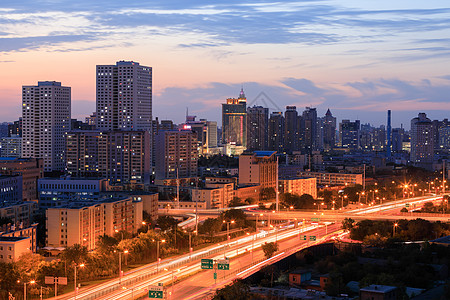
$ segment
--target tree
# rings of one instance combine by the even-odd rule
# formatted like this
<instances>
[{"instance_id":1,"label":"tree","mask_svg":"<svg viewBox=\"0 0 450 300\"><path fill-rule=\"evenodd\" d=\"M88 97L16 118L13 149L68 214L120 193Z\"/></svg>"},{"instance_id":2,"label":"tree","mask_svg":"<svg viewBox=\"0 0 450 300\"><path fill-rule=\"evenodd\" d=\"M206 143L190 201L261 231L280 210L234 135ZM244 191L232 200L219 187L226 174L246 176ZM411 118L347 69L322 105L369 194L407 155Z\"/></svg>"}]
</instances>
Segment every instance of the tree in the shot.
<instances>
[{"instance_id":1,"label":"tree","mask_svg":"<svg viewBox=\"0 0 450 300\"><path fill-rule=\"evenodd\" d=\"M248 198L246 198L245 201L248 205L255 204L256 202L256 200L254 198L250 197Z\"/></svg>"},{"instance_id":2,"label":"tree","mask_svg":"<svg viewBox=\"0 0 450 300\"><path fill-rule=\"evenodd\" d=\"M7 263L0 261L0 290L12 290L17 283L18 279L19 281L20 274L15 264L11 263Z\"/></svg>"},{"instance_id":3,"label":"tree","mask_svg":"<svg viewBox=\"0 0 450 300\"><path fill-rule=\"evenodd\" d=\"M63 251L61 255L64 260L66 261L68 266L74 264L78 265L83 263L87 261L88 257L88 252L87 247L83 246L79 244L75 244L72 246L68 247L64 250Z\"/></svg>"},{"instance_id":4,"label":"tree","mask_svg":"<svg viewBox=\"0 0 450 300\"><path fill-rule=\"evenodd\" d=\"M205 234L207 234L212 237L213 236L221 230L223 224L221 219L217 218L207 218L199 228L199 232Z\"/></svg>"},{"instance_id":5,"label":"tree","mask_svg":"<svg viewBox=\"0 0 450 300\"><path fill-rule=\"evenodd\" d=\"M25 275L29 278L35 278L39 268L40 264L44 261L44 257L39 254L33 253L25 253L20 256L16 262L19 271L22 276L22 278L26 278L23 276Z\"/></svg>"},{"instance_id":6,"label":"tree","mask_svg":"<svg viewBox=\"0 0 450 300\"><path fill-rule=\"evenodd\" d=\"M223 288L217 290L215 295L214 295L213 299L220 300L244 300L251 299L250 289L248 285L244 283L242 279L235 279L232 284L228 285L227 285Z\"/></svg>"},{"instance_id":7,"label":"tree","mask_svg":"<svg viewBox=\"0 0 450 300\"><path fill-rule=\"evenodd\" d=\"M221 219L225 220L225 222L227 222L234 221L235 227L246 227L247 223L247 217L243 210L237 209L231 209L226 211L221 214Z\"/></svg>"},{"instance_id":8,"label":"tree","mask_svg":"<svg viewBox=\"0 0 450 300\"><path fill-rule=\"evenodd\" d=\"M267 242L263 244L261 246L263 250L264 254L267 259L272 257L274 253L278 251L278 244L277 244L273 242L267 243Z\"/></svg>"},{"instance_id":9,"label":"tree","mask_svg":"<svg viewBox=\"0 0 450 300\"><path fill-rule=\"evenodd\" d=\"M110 253L114 251L118 243L118 240L115 238L111 236L105 234L103 235L98 237L97 248L98 252L103 253L103 254Z\"/></svg>"},{"instance_id":10,"label":"tree","mask_svg":"<svg viewBox=\"0 0 450 300\"><path fill-rule=\"evenodd\" d=\"M272 187L268 188L265 188L261 189L260 194L261 200L264 201L268 201L275 198L276 196L275 189Z\"/></svg>"},{"instance_id":11,"label":"tree","mask_svg":"<svg viewBox=\"0 0 450 300\"><path fill-rule=\"evenodd\" d=\"M353 227L355 223L355 221L353 219L349 218L345 218L342 222L342 229L345 230L351 230Z\"/></svg>"},{"instance_id":12,"label":"tree","mask_svg":"<svg viewBox=\"0 0 450 300\"><path fill-rule=\"evenodd\" d=\"M157 220L157 224L159 228L163 231L169 230L174 228L178 223L178 221L174 218L170 216L160 216Z\"/></svg>"},{"instance_id":13,"label":"tree","mask_svg":"<svg viewBox=\"0 0 450 300\"><path fill-rule=\"evenodd\" d=\"M229 202L228 206L231 207L235 207L245 205L245 203L243 203L239 197L233 197L231 201Z\"/></svg>"}]
</instances>

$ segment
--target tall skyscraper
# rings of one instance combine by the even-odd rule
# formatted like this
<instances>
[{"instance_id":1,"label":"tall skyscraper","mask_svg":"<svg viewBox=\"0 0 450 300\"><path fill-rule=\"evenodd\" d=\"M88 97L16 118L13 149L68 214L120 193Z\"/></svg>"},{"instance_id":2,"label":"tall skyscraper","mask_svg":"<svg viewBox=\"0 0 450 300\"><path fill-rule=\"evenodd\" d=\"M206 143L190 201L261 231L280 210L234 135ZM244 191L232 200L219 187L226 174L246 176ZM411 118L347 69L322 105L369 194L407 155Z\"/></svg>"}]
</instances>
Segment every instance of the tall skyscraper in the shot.
<instances>
[{"instance_id":1,"label":"tall skyscraper","mask_svg":"<svg viewBox=\"0 0 450 300\"><path fill-rule=\"evenodd\" d=\"M284 133L285 142L284 144L286 152L292 153L293 151L297 151L299 148L299 119L297 111L295 106L286 106L285 117L285 135Z\"/></svg>"},{"instance_id":2,"label":"tall skyscraper","mask_svg":"<svg viewBox=\"0 0 450 300\"><path fill-rule=\"evenodd\" d=\"M22 86L22 121L23 125L22 136L22 157L42 158L44 163L44 171L63 171L65 167L65 133L70 130L71 108L71 87L61 86L61 82L49 81L42 81L36 86Z\"/></svg>"},{"instance_id":3,"label":"tall skyscraper","mask_svg":"<svg viewBox=\"0 0 450 300\"><path fill-rule=\"evenodd\" d=\"M284 130L285 122L284 117L282 112L273 112L270 116L268 128L268 140L269 138L268 150L276 151L281 154L284 150L284 136L285 128Z\"/></svg>"},{"instance_id":4,"label":"tall skyscraper","mask_svg":"<svg viewBox=\"0 0 450 300\"><path fill-rule=\"evenodd\" d=\"M313 151L318 150L318 144L319 144L318 140L319 136L317 128L317 113L316 108L306 107L302 115L302 124L303 132L302 130L303 140L303 147L307 154Z\"/></svg>"},{"instance_id":5,"label":"tall skyscraper","mask_svg":"<svg viewBox=\"0 0 450 300\"><path fill-rule=\"evenodd\" d=\"M411 121L411 151L410 158L411 162L420 167L431 169L433 161L434 151L434 142L433 125L430 119L426 117L426 113L419 113L418 117L413 118Z\"/></svg>"},{"instance_id":6,"label":"tall skyscraper","mask_svg":"<svg viewBox=\"0 0 450 300\"><path fill-rule=\"evenodd\" d=\"M247 147L247 121L246 98L243 89L242 89L237 99L233 98L229 98L225 104L222 104L222 142L226 144L230 143L239 146Z\"/></svg>"},{"instance_id":7,"label":"tall skyscraper","mask_svg":"<svg viewBox=\"0 0 450 300\"><path fill-rule=\"evenodd\" d=\"M98 130L145 130L151 132L152 108L152 67L142 66L138 62L128 61L120 61L113 65L97 65L96 70L96 122Z\"/></svg>"},{"instance_id":8,"label":"tall skyscraper","mask_svg":"<svg viewBox=\"0 0 450 300\"><path fill-rule=\"evenodd\" d=\"M360 144L360 121L358 120L352 122L349 120L343 120L340 124L339 132L340 140L341 147L346 148L354 149L358 149Z\"/></svg>"},{"instance_id":9,"label":"tall skyscraper","mask_svg":"<svg viewBox=\"0 0 450 300\"><path fill-rule=\"evenodd\" d=\"M269 109L261 106L255 106L247 108L247 150L267 150L268 144L268 121Z\"/></svg>"},{"instance_id":10,"label":"tall skyscraper","mask_svg":"<svg viewBox=\"0 0 450 300\"><path fill-rule=\"evenodd\" d=\"M388 110L387 129L386 135L387 139L387 146L386 151L388 159L390 156L391 158L392 144L392 135L391 118L391 110Z\"/></svg>"},{"instance_id":11,"label":"tall skyscraper","mask_svg":"<svg viewBox=\"0 0 450 300\"><path fill-rule=\"evenodd\" d=\"M323 120L323 137L324 151L328 151L332 150L335 146L336 140L336 118L332 116L332 112L328 109Z\"/></svg>"}]
</instances>

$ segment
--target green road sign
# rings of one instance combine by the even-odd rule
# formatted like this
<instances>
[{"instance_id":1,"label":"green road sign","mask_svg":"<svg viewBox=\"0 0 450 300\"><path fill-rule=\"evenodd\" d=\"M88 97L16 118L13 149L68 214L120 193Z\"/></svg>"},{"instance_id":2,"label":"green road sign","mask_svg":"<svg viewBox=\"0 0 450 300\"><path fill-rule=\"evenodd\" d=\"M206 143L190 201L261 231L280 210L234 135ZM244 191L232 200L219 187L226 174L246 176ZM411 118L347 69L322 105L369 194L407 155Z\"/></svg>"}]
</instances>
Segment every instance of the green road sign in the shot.
<instances>
[{"instance_id":1,"label":"green road sign","mask_svg":"<svg viewBox=\"0 0 450 300\"><path fill-rule=\"evenodd\" d=\"M148 294L149 298L157 298L162 299L163 297L163 288L162 284L157 284L159 285L155 285L149 286L149 292Z\"/></svg>"},{"instance_id":2,"label":"green road sign","mask_svg":"<svg viewBox=\"0 0 450 300\"><path fill-rule=\"evenodd\" d=\"M201 259L201 269L213 269L213 260L211 259Z\"/></svg>"},{"instance_id":3,"label":"green road sign","mask_svg":"<svg viewBox=\"0 0 450 300\"><path fill-rule=\"evenodd\" d=\"M229 260L227 259L220 259L217 261L218 265L217 266L218 270L229 270Z\"/></svg>"},{"instance_id":4,"label":"green road sign","mask_svg":"<svg viewBox=\"0 0 450 300\"><path fill-rule=\"evenodd\" d=\"M319 222L320 220L320 218L311 218L311 221L314 222Z\"/></svg>"},{"instance_id":5,"label":"green road sign","mask_svg":"<svg viewBox=\"0 0 450 300\"><path fill-rule=\"evenodd\" d=\"M217 279L217 273L214 273L214 279Z\"/></svg>"},{"instance_id":6,"label":"green road sign","mask_svg":"<svg viewBox=\"0 0 450 300\"><path fill-rule=\"evenodd\" d=\"M411 205L408 203L406 203L405 206L407 208Z\"/></svg>"},{"instance_id":7,"label":"green road sign","mask_svg":"<svg viewBox=\"0 0 450 300\"><path fill-rule=\"evenodd\" d=\"M316 236L310 236L309 239L310 237L310 241L316 241Z\"/></svg>"},{"instance_id":8,"label":"green road sign","mask_svg":"<svg viewBox=\"0 0 450 300\"><path fill-rule=\"evenodd\" d=\"M148 297L151 298L157 298L162 299L163 297L163 291L149 291L149 293Z\"/></svg>"},{"instance_id":9,"label":"green road sign","mask_svg":"<svg viewBox=\"0 0 450 300\"><path fill-rule=\"evenodd\" d=\"M305 235L300 235L300 240L307 240L307 236Z\"/></svg>"}]
</instances>

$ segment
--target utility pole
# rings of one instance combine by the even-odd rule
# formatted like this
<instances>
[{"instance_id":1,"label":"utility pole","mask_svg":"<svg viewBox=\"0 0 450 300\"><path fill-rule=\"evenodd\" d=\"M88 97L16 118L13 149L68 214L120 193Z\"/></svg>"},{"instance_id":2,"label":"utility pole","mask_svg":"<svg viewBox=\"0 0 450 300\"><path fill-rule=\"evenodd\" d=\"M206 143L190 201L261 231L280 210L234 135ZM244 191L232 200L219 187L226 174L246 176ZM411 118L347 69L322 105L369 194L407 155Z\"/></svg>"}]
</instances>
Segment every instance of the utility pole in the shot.
<instances>
[{"instance_id":1,"label":"utility pole","mask_svg":"<svg viewBox=\"0 0 450 300\"><path fill-rule=\"evenodd\" d=\"M443 196L445 193L445 167L446 161L444 158L443 163L443 180L442 178L443 186Z\"/></svg>"},{"instance_id":2,"label":"utility pole","mask_svg":"<svg viewBox=\"0 0 450 300\"><path fill-rule=\"evenodd\" d=\"M177 199L176 208L178 209L180 208L179 203L180 201L179 196L180 198L179 193L179 170L177 166Z\"/></svg>"},{"instance_id":3,"label":"utility pole","mask_svg":"<svg viewBox=\"0 0 450 300\"><path fill-rule=\"evenodd\" d=\"M278 163L279 159L277 155L276 168L276 187L275 191L276 193L276 208L277 214L279 211L279 188L278 171Z\"/></svg>"}]
</instances>

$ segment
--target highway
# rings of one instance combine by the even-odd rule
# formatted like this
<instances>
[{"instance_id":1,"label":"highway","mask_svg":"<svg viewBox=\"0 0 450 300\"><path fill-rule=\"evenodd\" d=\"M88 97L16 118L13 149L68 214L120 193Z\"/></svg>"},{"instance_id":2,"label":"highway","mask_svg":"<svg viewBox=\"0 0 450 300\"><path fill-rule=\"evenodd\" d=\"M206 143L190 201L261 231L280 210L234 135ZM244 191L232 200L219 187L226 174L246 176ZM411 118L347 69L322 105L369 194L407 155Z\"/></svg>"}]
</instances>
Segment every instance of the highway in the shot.
<instances>
[{"instance_id":1,"label":"highway","mask_svg":"<svg viewBox=\"0 0 450 300\"><path fill-rule=\"evenodd\" d=\"M280 249L276 259L287 256L286 249L297 251L309 243L298 239L303 230L310 235L323 236L327 233L336 233L340 227L340 221L345 218L351 218L357 220L369 218L374 219L407 219L409 216L399 216L399 210L407 205L421 205L425 202L442 199L438 196L424 196L392 202L350 210L306 211L286 211L275 213L264 211L260 211L252 207L245 209L249 218L256 218L257 214L260 219L265 221L271 218L272 224L276 219L278 222L291 220L291 228L280 228L268 230L260 229L258 233L231 240L229 244L225 242L186 254L171 258L165 259L158 264L152 263L128 272L119 280L118 278L93 286L82 288L78 291L77 299L130 299L146 293L147 286L162 283L167 284L172 282L172 276L177 282L177 279L185 279L173 286L174 299L196 299L196 295L204 297L214 289L224 285L237 276L243 276L255 269L250 268L252 263L263 263L263 253L260 246L265 242L280 241ZM223 274L218 273L217 285L215 285L212 271L201 271L200 266L200 259L205 258L218 259L226 257L232 259L229 274L222 278ZM64 300L75 299L74 292L54 298ZM327 221L327 228L305 224L313 220L316 225L320 219L321 224ZM442 216L430 216L423 219L442 220ZM202 217L208 216L208 211L201 211ZM294 222L302 224L297 228L292 228ZM186 211L175 213L180 214L192 213L192 210ZM244 273L237 273L232 270L239 270ZM212 211L213 216L220 212ZM195 219L195 215L191 215L191 220ZM184 222L192 226L192 222ZM171 287L167 294L172 292ZM416 215L409 218L417 218Z\"/></svg>"},{"instance_id":2,"label":"highway","mask_svg":"<svg viewBox=\"0 0 450 300\"><path fill-rule=\"evenodd\" d=\"M307 236L314 235L317 239L314 243L319 243L323 241L319 238L327 233L334 234L341 231L339 224L329 224L326 229L324 225L319 227L310 225L280 232L254 241L252 236L247 237L247 243L242 243L214 256L208 257L214 260L221 259L225 257L230 258L230 271L217 270L217 280L214 279L214 270L201 270L200 260L177 269L168 270L159 275L135 285L131 284L125 286L121 289L96 299L109 299L113 300L126 299L132 299L134 296L147 294L147 289L149 285L155 285L162 282L166 286L172 284L172 275L175 282L181 279L181 281L172 286L166 287L166 299L204 299L216 289L221 287L238 277L247 276L258 270L263 266L274 262L294 253L300 249L312 244L314 242L300 240L299 236L305 232ZM280 248L278 254L267 262L260 245L266 242L274 242L277 240ZM253 254L251 250L253 244L254 249Z\"/></svg>"}]
</instances>

